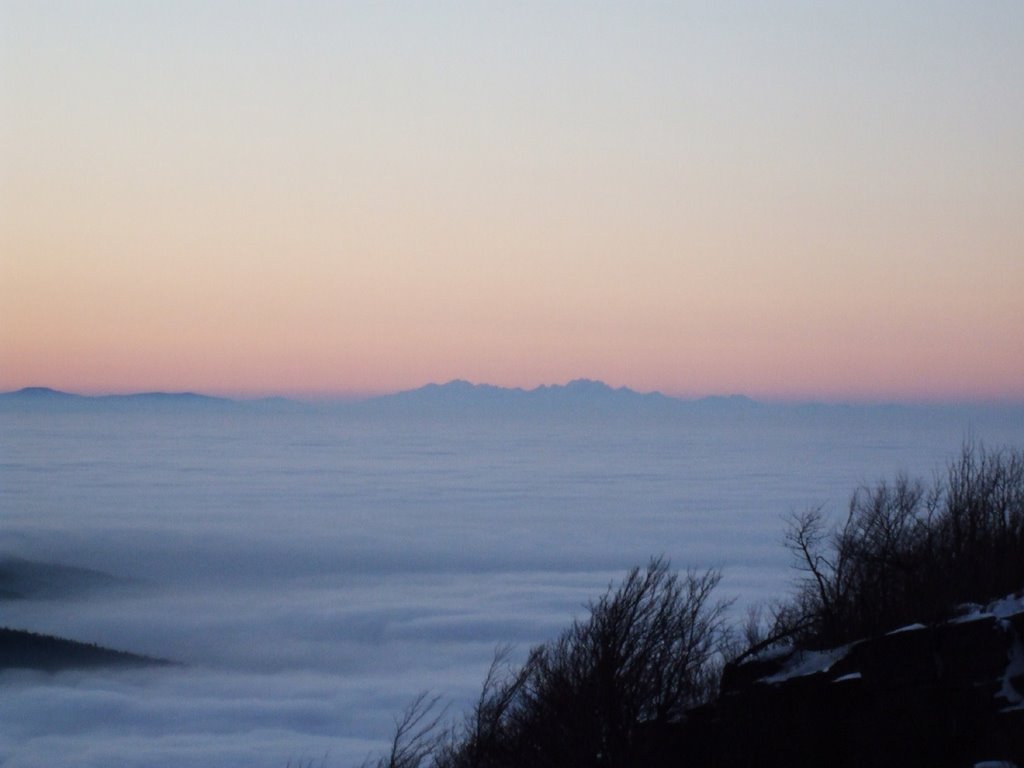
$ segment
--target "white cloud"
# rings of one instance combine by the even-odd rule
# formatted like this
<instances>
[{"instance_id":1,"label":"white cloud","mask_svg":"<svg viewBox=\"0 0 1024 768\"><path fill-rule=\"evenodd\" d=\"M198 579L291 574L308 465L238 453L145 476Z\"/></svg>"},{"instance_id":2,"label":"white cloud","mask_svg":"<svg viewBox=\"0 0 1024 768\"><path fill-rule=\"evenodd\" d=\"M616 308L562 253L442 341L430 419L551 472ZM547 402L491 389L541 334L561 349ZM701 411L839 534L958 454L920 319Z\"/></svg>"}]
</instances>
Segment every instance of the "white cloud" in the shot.
<instances>
[{"instance_id":1,"label":"white cloud","mask_svg":"<svg viewBox=\"0 0 1024 768\"><path fill-rule=\"evenodd\" d=\"M186 666L121 672L0 673L0 761L6 766L275 766L309 760L329 766L357 764L388 735L393 717L415 693L428 687L461 705L472 700L497 643L512 642L520 659L531 645L554 636L629 567L665 553L676 566L723 567L722 596L740 595L743 604L784 591L792 578L781 543L784 514L823 502L839 513L854 485L902 470L926 476L956 451L969 425L959 416L908 412L895 422L885 410L840 419L767 417L742 424L666 424L641 431L551 429L541 423L512 433L471 425L441 430L410 426L398 434L347 425L342 419L278 419L270 424L213 425L184 418L117 424L48 420L18 423L3 431L4 453L17 459L0 466L1 535L9 554L96 568L136 581L69 599L5 602L3 623L178 660ZM1013 424L983 434L989 444L1015 438Z\"/></svg>"}]
</instances>

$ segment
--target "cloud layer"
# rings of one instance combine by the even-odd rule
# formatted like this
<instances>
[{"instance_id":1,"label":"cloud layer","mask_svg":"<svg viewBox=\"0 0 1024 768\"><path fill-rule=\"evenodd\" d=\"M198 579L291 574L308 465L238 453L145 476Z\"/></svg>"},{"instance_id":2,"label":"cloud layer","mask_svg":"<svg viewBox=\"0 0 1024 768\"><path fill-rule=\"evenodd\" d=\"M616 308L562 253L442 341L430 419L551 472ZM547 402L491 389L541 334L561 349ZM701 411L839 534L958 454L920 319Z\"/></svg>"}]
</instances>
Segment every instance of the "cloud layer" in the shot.
<instances>
[{"instance_id":1,"label":"cloud layer","mask_svg":"<svg viewBox=\"0 0 1024 768\"><path fill-rule=\"evenodd\" d=\"M628 568L663 553L677 565L724 568L723 596L740 596L738 606L785 591L791 577L781 542L784 514L822 503L839 515L853 487L902 470L928 476L972 433L993 445L1020 439L1024 413L904 409L768 409L737 417L623 425L565 421L405 423L349 419L337 414L248 415L219 420L200 414L126 415L114 421L88 415L3 414L0 531L6 554L96 569L126 579L77 594L3 603L3 623L181 661L184 667L138 671L0 674L0 759L10 766L282 766L302 760L341 766L355 765L387 738L394 714L426 687L464 705L477 690L496 644L512 642L520 659L530 646L555 635Z\"/></svg>"}]
</instances>

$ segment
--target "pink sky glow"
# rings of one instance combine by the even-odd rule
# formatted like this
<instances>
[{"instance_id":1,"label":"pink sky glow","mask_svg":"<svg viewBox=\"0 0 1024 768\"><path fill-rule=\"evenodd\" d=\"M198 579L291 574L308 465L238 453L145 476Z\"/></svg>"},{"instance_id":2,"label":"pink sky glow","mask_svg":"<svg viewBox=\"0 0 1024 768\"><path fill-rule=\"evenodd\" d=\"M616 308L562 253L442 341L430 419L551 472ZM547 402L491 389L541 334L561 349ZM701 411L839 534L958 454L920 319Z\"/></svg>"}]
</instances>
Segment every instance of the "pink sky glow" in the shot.
<instances>
[{"instance_id":1,"label":"pink sky glow","mask_svg":"<svg viewBox=\"0 0 1024 768\"><path fill-rule=\"evenodd\" d=\"M965 4L937 2L925 17L891 5L766 10L760 5L599 8L569 2L512 8L440 9L314 6L245 16L197 5L201 25L177 6L70 6L53 15L42 4L4 5L0 46L0 391L38 384L85 393L190 390L233 395L351 396L399 390L456 378L526 388L583 377L681 396L738 393L765 399L1024 401L1024 52L1024 5L1008 3L979 14Z\"/></svg>"}]
</instances>

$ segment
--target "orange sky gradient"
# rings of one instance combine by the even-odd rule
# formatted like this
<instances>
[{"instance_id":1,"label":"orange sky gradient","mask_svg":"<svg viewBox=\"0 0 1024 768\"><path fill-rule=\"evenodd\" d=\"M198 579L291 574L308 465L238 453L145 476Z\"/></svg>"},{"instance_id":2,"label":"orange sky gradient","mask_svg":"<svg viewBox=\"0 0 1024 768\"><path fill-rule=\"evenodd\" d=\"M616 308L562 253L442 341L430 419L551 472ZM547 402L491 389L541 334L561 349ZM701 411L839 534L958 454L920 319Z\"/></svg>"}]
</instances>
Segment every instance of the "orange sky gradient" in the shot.
<instances>
[{"instance_id":1,"label":"orange sky gradient","mask_svg":"<svg viewBox=\"0 0 1024 768\"><path fill-rule=\"evenodd\" d=\"M38 384L84 393L188 390L231 395L351 396L399 390L456 378L525 388L582 377L682 396L741 393L762 399L1024 401L1024 5L993 2L983 14L960 3L820 9L747 4L605 7L565 2L502 9L443 3L429 14L414 4L361 8L257 3L239 13L188 2L160 8L113 3L61 6L8 2L0 12L0 392Z\"/></svg>"}]
</instances>

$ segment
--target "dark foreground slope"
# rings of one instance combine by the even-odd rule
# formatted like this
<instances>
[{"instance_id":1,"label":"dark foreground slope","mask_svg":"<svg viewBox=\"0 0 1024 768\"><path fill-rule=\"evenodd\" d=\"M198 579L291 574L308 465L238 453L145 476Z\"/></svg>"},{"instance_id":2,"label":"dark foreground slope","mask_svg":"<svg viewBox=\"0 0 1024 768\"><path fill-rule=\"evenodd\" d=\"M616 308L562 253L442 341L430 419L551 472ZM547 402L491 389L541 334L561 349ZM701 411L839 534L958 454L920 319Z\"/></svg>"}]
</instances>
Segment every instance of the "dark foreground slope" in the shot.
<instances>
[{"instance_id":1,"label":"dark foreground slope","mask_svg":"<svg viewBox=\"0 0 1024 768\"><path fill-rule=\"evenodd\" d=\"M988 762L999 765L1024 765L1024 599L1006 601L934 627L916 625L881 636L824 651L788 652L726 668L719 699L691 712L683 723L649 733L653 766L703 765L730 768L761 766L930 766L969 767Z\"/></svg>"},{"instance_id":2,"label":"dark foreground slope","mask_svg":"<svg viewBox=\"0 0 1024 768\"><path fill-rule=\"evenodd\" d=\"M106 648L96 645L16 629L0 628L0 669L22 668L49 671L102 667L166 666L172 663L164 660Z\"/></svg>"},{"instance_id":3,"label":"dark foreground slope","mask_svg":"<svg viewBox=\"0 0 1024 768\"><path fill-rule=\"evenodd\" d=\"M742 628L724 622L726 605L713 597L717 572L674 574L663 560L653 559L645 572L635 569L554 640L533 649L522 668L503 670L499 658L486 677L479 699L462 724L434 739L430 710L437 700L418 699L398 722L391 752L376 763L377 768L628 768L849 766L957 768L1024 767L1024 451L967 446L930 488L903 475L854 492L846 521L829 530L818 508L794 517L785 541L803 578L792 597L754 610Z\"/></svg>"}]
</instances>

